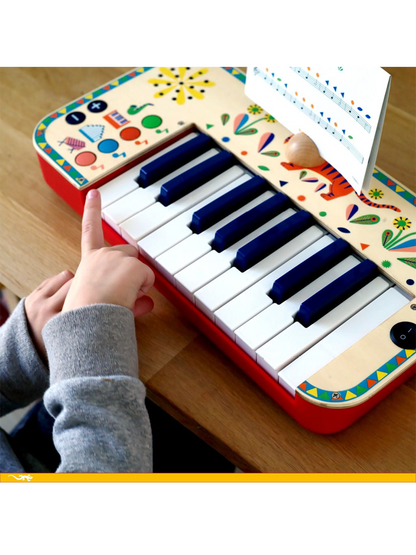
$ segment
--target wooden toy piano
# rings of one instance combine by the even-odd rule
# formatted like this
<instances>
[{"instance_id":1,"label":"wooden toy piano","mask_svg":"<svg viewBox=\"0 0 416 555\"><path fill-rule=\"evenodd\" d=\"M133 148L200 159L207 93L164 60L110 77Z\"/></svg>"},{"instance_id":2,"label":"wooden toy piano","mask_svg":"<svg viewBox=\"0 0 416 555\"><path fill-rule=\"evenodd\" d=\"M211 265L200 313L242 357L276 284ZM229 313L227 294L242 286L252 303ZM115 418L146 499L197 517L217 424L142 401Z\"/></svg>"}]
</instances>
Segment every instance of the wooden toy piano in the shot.
<instances>
[{"instance_id":1,"label":"wooden toy piano","mask_svg":"<svg viewBox=\"0 0 416 555\"><path fill-rule=\"evenodd\" d=\"M142 68L125 74L46 116L35 128L34 143L46 182L80 215L88 189L99 188L102 198L104 235L110 244L130 242L139 246L141 257L156 273L156 287L301 425L318 433L332 433L349 426L415 372L416 332L416 197L407 188L375 167L369 191L360 196L328 162L309 170L287 162L284 152L290 133L244 93L245 74L234 68Z\"/></svg>"}]
</instances>

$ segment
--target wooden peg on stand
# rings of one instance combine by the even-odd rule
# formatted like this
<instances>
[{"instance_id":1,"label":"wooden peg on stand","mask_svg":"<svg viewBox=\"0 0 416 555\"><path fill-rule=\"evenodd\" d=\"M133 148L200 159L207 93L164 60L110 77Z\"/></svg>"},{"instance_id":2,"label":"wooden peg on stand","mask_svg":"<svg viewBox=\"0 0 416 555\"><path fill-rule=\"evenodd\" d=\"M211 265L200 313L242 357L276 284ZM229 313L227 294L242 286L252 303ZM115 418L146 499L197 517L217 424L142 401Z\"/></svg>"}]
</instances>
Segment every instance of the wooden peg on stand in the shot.
<instances>
[{"instance_id":1,"label":"wooden peg on stand","mask_svg":"<svg viewBox=\"0 0 416 555\"><path fill-rule=\"evenodd\" d=\"M312 168L323 164L325 161L320 155L317 147L313 141L304 133L299 133L292 136L286 146L286 155L290 163L307 168Z\"/></svg>"}]
</instances>

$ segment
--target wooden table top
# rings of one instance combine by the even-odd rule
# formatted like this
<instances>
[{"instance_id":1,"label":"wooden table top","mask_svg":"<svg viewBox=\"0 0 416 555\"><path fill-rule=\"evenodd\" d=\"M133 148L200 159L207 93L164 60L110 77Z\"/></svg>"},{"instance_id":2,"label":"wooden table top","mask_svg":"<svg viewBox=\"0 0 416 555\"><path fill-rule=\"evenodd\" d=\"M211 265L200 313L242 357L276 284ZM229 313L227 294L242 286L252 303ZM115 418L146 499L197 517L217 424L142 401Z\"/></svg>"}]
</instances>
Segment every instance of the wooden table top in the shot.
<instances>
[{"instance_id":1,"label":"wooden table top","mask_svg":"<svg viewBox=\"0 0 416 555\"><path fill-rule=\"evenodd\" d=\"M416 472L416 380L414 376L347 430L330 436L317 435L300 427L157 292L153 289L154 311L137 321L137 334L140 362L140 376L146 385L150 398L243 470L249 472L377 473L382 472ZM25 296L46 278L67 268L75 272L80 258L80 217L44 182L32 142L32 133L37 123L50 112L132 68L1 68L0 73L1 108L0 115L1 166L0 171L0 282L20 297ZM416 192L416 68L385 68L392 76L392 84L377 166Z\"/></svg>"}]
</instances>

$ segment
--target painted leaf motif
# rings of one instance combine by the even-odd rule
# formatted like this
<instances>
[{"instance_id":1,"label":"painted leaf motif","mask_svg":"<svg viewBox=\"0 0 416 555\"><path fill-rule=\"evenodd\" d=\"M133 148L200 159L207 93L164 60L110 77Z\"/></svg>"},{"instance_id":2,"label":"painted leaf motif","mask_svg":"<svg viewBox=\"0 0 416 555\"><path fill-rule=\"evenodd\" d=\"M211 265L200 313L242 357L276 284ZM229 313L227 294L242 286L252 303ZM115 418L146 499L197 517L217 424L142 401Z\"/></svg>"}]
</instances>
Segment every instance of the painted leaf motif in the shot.
<instances>
[{"instance_id":1,"label":"painted leaf motif","mask_svg":"<svg viewBox=\"0 0 416 555\"><path fill-rule=\"evenodd\" d=\"M238 115L237 115L234 121L234 133L237 133L238 130L245 125L246 122L248 121L249 117L247 114L240 114Z\"/></svg>"},{"instance_id":2,"label":"painted leaf motif","mask_svg":"<svg viewBox=\"0 0 416 555\"><path fill-rule=\"evenodd\" d=\"M269 150L269 152L262 152L262 155L265 156L270 156L272 158L278 158L276 157L280 156L280 152L277 152L277 150Z\"/></svg>"},{"instance_id":3,"label":"painted leaf motif","mask_svg":"<svg viewBox=\"0 0 416 555\"><path fill-rule=\"evenodd\" d=\"M302 180L307 174L308 173L304 170L300 172L300 177L298 178Z\"/></svg>"},{"instance_id":4,"label":"painted leaf motif","mask_svg":"<svg viewBox=\"0 0 416 555\"><path fill-rule=\"evenodd\" d=\"M390 240L393 236L393 232L390 230L385 230L382 235L382 244L385 248L386 245Z\"/></svg>"},{"instance_id":5,"label":"painted leaf motif","mask_svg":"<svg viewBox=\"0 0 416 555\"><path fill-rule=\"evenodd\" d=\"M347 207L346 212L346 219L349 220L355 215L358 210L358 206L354 204L351 204Z\"/></svg>"},{"instance_id":6,"label":"painted leaf motif","mask_svg":"<svg viewBox=\"0 0 416 555\"><path fill-rule=\"evenodd\" d=\"M275 136L273 133L265 133L261 136L258 147L258 152L261 152L267 146L272 142Z\"/></svg>"},{"instance_id":7,"label":"painted leaf motif","mask_svg":"<svg viewBox=\"0 0 416 555\"><path fill-rule=\"evenodd\" d=\"M396 245L391 248L387 247L390 250L404 251L411 252L416 252L416 239L411 239L400 243Z\"/></svg>"},{"instance_id":8,"label":"painted leaf motif","mask_svg":"<svg viewBox=\"0 0 416 555\"><path fill-rule=\"evenodd\" d=\"M346 228L342 227L338 227L337 229L341 232L346 234L351 232Z\"/></svg>"},{"instance_id":9,"label":"painted leaf motif","mask_svg":"<svg viewBox=\"0 0 416 555\"><path fill-rule=\"evenodd\" d=\"M223 125L226 125L230 119L230 115L225 113L221 115L221 120Z\"/></svg>"},{"instance_id":10,"label":"painted leaf motif","mask_svg":"<svg viewBox=\"0 0 416 555\"><path fill-rule=\"evenodd\" d=\"M366 215L358 217L350 221L352 223L364 225L372 225L376 224L380 221L380 217L377 215L371 214L373 215Z\"/></svg>"},{"instance_id":11,"label":"painted leaf motif","mask_svg":"<svg viewBox=\"0 0 416 555\"><path fill-rule=\"evenodd\" d=\"M325 188L326 186L327 185L322 183L320 184L315 188L315 192L317 192Z\"/></svg>"},{"instance_id":12,"label":"painted leaf motif","mask_svg":"<svg viewBox=\"0 0 416 555\"><path fill-rule=\"evenodd\" d=\"M236 135L252 135L257 133L258 131L257 129L253 128L246 128L235 132Z\"/></svg>"}]
</instances>

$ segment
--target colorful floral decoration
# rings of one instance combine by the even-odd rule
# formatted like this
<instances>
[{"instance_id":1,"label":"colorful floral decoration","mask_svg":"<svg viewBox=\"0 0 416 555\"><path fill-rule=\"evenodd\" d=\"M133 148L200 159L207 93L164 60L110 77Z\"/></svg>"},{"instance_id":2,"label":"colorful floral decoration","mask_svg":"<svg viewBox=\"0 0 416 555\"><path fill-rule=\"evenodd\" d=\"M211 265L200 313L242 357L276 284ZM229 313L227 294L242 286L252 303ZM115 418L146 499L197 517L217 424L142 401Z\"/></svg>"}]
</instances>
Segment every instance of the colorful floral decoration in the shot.
<instances>
[{"instance_id":1,"label":"colorful floral decoration","mask_svg":"<svg viewBox=\"0 0 416 555\"><path fill-rule=\"evenodd\" d=\"M369 194L370 198L375 199L380 199L384 196L384 192L382 190L378 189L373 189L369 191Z\"/></svg>"},{"instance_id":2,"label":"colorful floral decoration","mask_svg":"<svg viewBox=\"0 0 416 555\"><path fill-rule=\"evenodd\" d=\"M235 117L233 125L234 135L253 135L258 133L258 129L253 126L261 121L265 121L268 123L276 123L277 120L274 117L267 113L263 115L263 110L258 104L253 104L247 107L248 114L244 113L240 113ZM270 150L263 152L266 147L271 144L275 136L273 133L264 133L261 137L259 142L258 149L257 149L260 154L271 157L276 157L281 154L276 150ZM270 171L268 167L260 164L257 168L262 171ZM249 114L255 116L262 116L254 120L251 123ZM224 119L224 114L220 117ZM223 121L223 125L225 125L224 120Z\"/></svg>"},{"instance_id":3,"label":"colorful floral decoration","mask_svg":"<svg viewBox=\"0 0 416 555\"><path fill-rule=\"evenodd\" d=\"M397 229L404 230L410 229L411 225L411 223L409 219L405 217L397 217L393 222L393 224Z\"/></svg>"},{"instance_id":4,"label":"colorful floral decoration","mask_svg":"<svg viewBox=\"0 0 416 555\"><path fill-rule=\"evenodd\" d=\"M265 121L268 123L276 123L277 120L271 115L266 113L266 114L253 122L248 123L249 121L249 116L246 114L241 114L237 115L234 121L234 133L237 135L250 135L255 134L259 131L253 126L257 123L261 121ZM257 116L263 114L263 109L256 104L248 106L247 111L251 114Z\"/></svg>"},{"instance_id":5,"label":"colorful floral decoration","mask_svg":"<svg viewBox=\"0 0 416 555\"><path fill-rule=\"evenodd\" d=\"M252 105L250 105L247 109L248 112L253 115L258 115L262 113L263 111L261 107L256 104Z\"/></svg>"},{"instance_id":6,"label":"colorful floral decoration","mask_svg":"<svg viewBox=\"0 0 416 555\"><path fill-rule=\"evenodd\" d=\"M204 98L205 88L214 86L215 83L202 77L209 71L207 67L195 72L191 71L191 75L186 75L191 68L188 67L170 68L159 68L160 73L157 78L149 79L148 82L156 87L163 86L163 89L155 93L154 98L160 98L172 92L177 93L171 99L181 106L185 103L186 99L191 100L194 98L201 100Z\"/></svg>"},{"instance_id":7,"label":"colorful floral decoration","mask_svg":"<svg viewBox=\"0 0 416 555\"><path fill-rule=\"evenodd\" d=\"M386 260L383 260L385 261L382 261L382 266L385 268L389 268L393 265L392 264L390 261Z\"/></svg>"},{"instance_id":8,"label":"colorful floral decoration","mask_svg":"<svg viewBox=\"0 0 416 555\"><path fill-rule=\"evenodd\" d=\"M264 156L270 156L273 158L277 158L277 156L280 156L280 152L276 150L269 150L265 152L263 152L269 145L269 144L273 142L274 138L275 137L273 133L265 133L265 134L261 136L258 148L258 152Z\"/></svg>"},{"instance_id":9,"label":"colorful floral decoration","mask_svg":"<svg viewBox=\"0 0 416 555\"><path fill-rule=\"evenodd\" d=\"M416 252L416 232L409 233L402 235L404 231L411 228L412 223L407 217L399 217L392 221L394 227L399 230L395 236L392 230L388 229L384 230L382 234L382 244L384 248L390 251ZM414 268L414 258L401 258L400 261Z\"/></svg>"}]
</instances>

